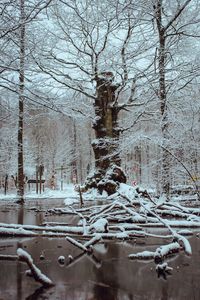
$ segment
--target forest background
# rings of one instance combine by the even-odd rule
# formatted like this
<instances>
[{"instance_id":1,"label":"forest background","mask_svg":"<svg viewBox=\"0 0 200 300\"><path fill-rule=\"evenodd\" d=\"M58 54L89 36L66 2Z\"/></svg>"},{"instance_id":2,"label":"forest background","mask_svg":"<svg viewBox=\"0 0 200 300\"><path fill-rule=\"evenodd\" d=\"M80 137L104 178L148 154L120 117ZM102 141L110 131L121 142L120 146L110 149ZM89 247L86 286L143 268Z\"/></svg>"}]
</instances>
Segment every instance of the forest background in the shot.
<instances>
[{"instance_id":1,"label":"forest background","mask_svg":"<svg viewBox=\"0 0 200 300\"><path fill-rule=\"evenodd\" d=\"M64 169L65 182L83 183L88 173L98 167L107 169L113 162L122 166L130 184L139 184L168 194L173 186L182 185L199 185L200 103L199 99L200 51L199 34L200 30L200 4L198 0L147 0L143 1L133 0L102 1L96 0L3 0L0 5L0 53L0 119L1 141L0 175L2 184L6 175L18 175L18 193L24 195L24 176L35 177L35 168L40 165L44 166L46 179L50 179L62 165ZM107 162L107 166L98 164L103 158Z\"/></svg>"}]
</instances>

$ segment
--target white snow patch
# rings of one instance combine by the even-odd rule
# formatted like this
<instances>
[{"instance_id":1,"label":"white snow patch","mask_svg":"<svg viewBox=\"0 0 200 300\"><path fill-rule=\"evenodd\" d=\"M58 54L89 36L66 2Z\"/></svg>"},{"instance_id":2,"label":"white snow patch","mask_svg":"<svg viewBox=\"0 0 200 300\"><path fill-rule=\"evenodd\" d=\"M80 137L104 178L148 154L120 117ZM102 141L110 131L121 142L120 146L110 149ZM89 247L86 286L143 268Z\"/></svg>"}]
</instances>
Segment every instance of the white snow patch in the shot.
<instances>
[{"instance_id":1,"label":"white snow patch","mask_svg":"<svg viewBox=\"0 0 200 300\"><path fill-rule=\"evenodd\" d=\"M26 230L22 228L16 228L18 229L12 228L0 228L0 236L34 236L37 234L31 231L27 230Z\"/></svg>"},{"instance_id":2,"label":"white snow patch","mask_svg":"<svg viewBox=\"0 0 200 300\"><path fill-rule=\"evenodd\" d=\"M165 256L171 252L175 251L180 249L180 247L179 243L175 242L165 245L161 246L160 247L156 249L155 256L159 256L157 257L161 256L161 257Z\"/></svg>"},{"instance_id":3,"label":"white snow patch","mask_svg":"<svg viewBox=\"0 0 200 300\"><path fill-rule=\"evenodd\" d=\"M190 230L184 229L177 232L179 233L177 234L185 236L189 236L193 235L193 232Z\"/></svg>"},{"instance_id":4,"label":"white snow patch","mask_svg":"<svg viewBox=\"0 0 200 300\"><path fill-rule=\"evenodd\" d=\"M179 234L176 234L175 237L177 237L180 245L181 243L183 247L186 254L190 256L192 255L192 251L191 246L188 240L183 236Z\"/></svg>"},{"instance_id":5,"label":"white snow patch","mask_svg":"<svg viewBox=\"0 0 200 300\"><path fill-rule=\"evenodd\" d=\"M137 194L138 197L138 194L136 190L137 187L133 187L129 185L122 183L121 182L118 190L118 192L121 194L127 197L131 200L133 200Z\"/></svg>"},{"instance_id":6,"label":"white snow patch","mask_svg":"<svg viewBox=\"0 0 200 300\"><path fill-rule=\"evenodd\" d=\"M107 198L108 195L106 191L102 191L104 192L101 194L99 192L96 188L93 188L88 191L84 193L83 194L83 199L87 201L97 200L97 199L99 200Z\"/></svg>"},{"instance_id":7,"label":"white snow patch","mask_svg":"<svg viewBox=\"0 0 200 300\"><path fill-rule=\"evenodd\" d=\"M89 231L93 231L98 233L102 233L106 231L106 226L107 228L108 223L107 219L103 218L101 218L99 219L89 227Z\"/></svg>"},{"instance_id":8,"label":"white snow patch","mask_svg":"<svg viewBox=\"0 0 200 300\"><path fill-rule=\"evenodd\" d=\"M74 203L79 203L80 202L79 199L73 198L66 198L65 200L64 198L64 203L66 206L76 204Z\"/></svg>"},{"instance_id":9,"label":"white snow patch","mask_svg":"<svg viewBox=\"0 0 200 300\"><path fill-rule=\"evenodd\" d=\"M45 188L45 191L40 194L38 194L34 191L26 192L25 194L25 198L28 199L36 199L51 198L55 198L59 199L66 198L66 197L70 199L70 198L74 198L78 197L77 194L77 193L74 189L74 185L72 184L68 184L64 185L63 191L59 190L54 190L47 188ZM9 193L6 195L5 195L2 193L0 193L0 200L15 200L18 198L17 193Z\"/></svg>"},{"instance_id":10,"label":"white snow patch","mask_svg":"<svg viewBox=\"0 0 200 300\"><path fill-rule=\"evenodd\" d=\"M134 258L143 259L153 259L155 254L155 252L147 251L142 251L144 252L140 252L136 254L130 254L129 257L130 259Z\"/></svg>"},{"instance_id":11,"label":"white snow patch","mask_svg":"<svg viewBox=\"0 0 200 300\"><path fill-rule=\"evenodd\" d=\"M156 267L157 272L158 271L172 271L173 269L171 266L170 268L166 262L165 262L161 264L158 264Z\"/></svg>"}]
</instances>

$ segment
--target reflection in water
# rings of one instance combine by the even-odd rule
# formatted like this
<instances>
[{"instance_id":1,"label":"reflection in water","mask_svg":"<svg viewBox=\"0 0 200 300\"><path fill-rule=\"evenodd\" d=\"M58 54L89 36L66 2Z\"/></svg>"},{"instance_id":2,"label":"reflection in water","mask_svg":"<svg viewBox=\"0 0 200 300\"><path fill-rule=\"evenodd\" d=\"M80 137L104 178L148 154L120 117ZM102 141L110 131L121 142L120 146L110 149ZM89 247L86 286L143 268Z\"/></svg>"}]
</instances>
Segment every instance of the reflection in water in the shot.
<instances>
[{"instance_id":1,"label":"reflection in water","mask_svg":"<svg viewBox=\"0 0 200 300\"><path fill-rule=\"evenodd\" d=\"M16 247L25 247L33 258L35 263L41 270L45 274L53 280L57 286L49 291L42 288L31 278L25 276L25 272L26 266L15 261L0 261L0 299L9 300L32 300L30 299L39 300L44 299L53 300L57 299L62 300L136 300L177 300L200 299L200 290L199 286L200 278L200 240L194 235L190 240L193 252L192 256L188 257L181 253L168 260L169 266L173 267L172 276L167 276L167 281L162 278L157 278L154 262L146 263L138 261L131 261L127 258L130 253L140 252L145 250L154 251L160 241L156 241L151 238L146 240L146 245L135 243L118 243L108 242L104 244L95 245L93 255L89 255L82 253L79 249L68 243L65 239L31 238L15 239L17 238L0 238L0 254L16 254ZM26 204L14 208L6 214L0 211L0 218L3 214L3 218L8 223L12 223L27 224L28 222L37 223L41 223L47 220L43 212L36 213L27 209ZM61 255L65 256L65 265L60 267L58 259ZM53 222L58 220L60 216L48 216L49 220ZM45 250L45 259L40 261L40 253ZM67 224L70 220L63 216L63 222L64 220ZM69 263L69 254L75 260Z\"/></svg>"},{"instance_id":2,"label":"reflection in water","mask_svg":"<svg viewBox=\"0 0 200 300\"><path fill-rule=\"evenodd\" d=\"M17 224L22 224L23 226L24 220L24 205L22 204L19 205L18 214L18 220Z\"/></svg>"},{"instance_id":3,"label":"reflection in water","mask_svg":"<svg viewBox=\"0 0 200 300\"><path fill-rule=\"evenodd\" d=\"M103 300L101 299L108 300L115 300L117 299L118 289L113 286L116 285L118 286L118 275L117 264L114 263L108 264L106 268L100 267L102 268L97 269L95 264L93 268L96 279L97 284L95 284L94 289L94 300ZM114 258L119 259L119 248L117 247L112 248L112 243L108 246L110 247L110 251L112 251ZM105 282L108 280L106 280L107 274L112 274L109 280L109 282Z\"/></svg>"},{"instance_id":4,"label":"reflection in water","mask_svg":"<svg viewBox=\"0 0 200 300\"><path fill-rule=\"evenodd\" d=\"M161 300L168 300L168 282L164 283L163 282L162 289L162 293Z\"/></svg>"},{"instance_id":5,"label":"reflection in water","mask_svg":"<svg viewBox=\"0 0 200 300\"><path fill-rule=\"evenodd\" d=\"M22 298L22 263L18 261L17 262L17 300L21 300ZM23 225L24 215L24 206L23 204L19 204L18 215L18 222L16 223L21 224ZM17 243L17 248L21 248L22 247L22 243L20 242Z\"/></svg>"},{"instance_id":6,"label":"reflection in water","mask_svg":"<svg viewBox=\"0 0 200 300\"><path fill-rule=\"evenodd\" d=\"M154 262L150 263L143 263L139 261L131 261L126 258L131 252L141 251L147 248L139 245L136 250L129 245L127 246L120 243L116 244L111 242L107 242L107 253L104 247L97 247L98 252L94 249L94 255L87 255L68 243L63 239L49 239L45 238L23 239L23 247L27 247L28 252L32 255L34 261L41 271L53 280L56 284L55 288L50 291L44 290L37 285L32 278L25 276L23 263L18 265L17 274L15 273L17 262L12 262L0 261L2 273L0 271L0 299L9 300L13 299L22 300L27 299L72 300L131 300L135 299L148 300L166 300L170 299L177 300L200 299L200 291L199 287L200 275L200 269L197 265L197 261L200 261L200 242L195 236L191 240L193 251L193 255L190 259L182 253L169 261L169 265L173 267L172 276L168 276L166 281L157 277ZM66 258L66 262L64 266L59 266L58 257L63 254ZM39 257L42 250L46 250L45 260L41 261ZM74 261L69 265L68 255L74 256ZM15 246L22 245L22 242L17 244L16 240L12 240ZM7 243L6 239L1 239L0 244ZM12 247L10 251L17 253ZM5 248L4 253L8 252L8 248ZM9 296L11 295L15 293L16 297Z\"/></svg>"},{"instance_id":7,"label":"reflection in water","mask_svg":"<svg viewBox=\"0 0 200 300\"><path fill-rule=\"evenodd\" d=\"M42 287L37 288L34 292L35 293L33 293L27 297L26 296L26 300L35 300L39 299L39 297L43 295L46 291L47 289L41 286ZM45 297L44 299L46 299Z\"/></svg>"},{"instance_id":8,"label":"reflection in water","mask_svg":"<svg viewBox=\"0 0 200 300\"><path fill-rule=\"evenodd\" d=\"M38 212L36 215L36 224L39 225L43 224L44 218L44 214L42 212Z\"/></svg>"}]
</instances>

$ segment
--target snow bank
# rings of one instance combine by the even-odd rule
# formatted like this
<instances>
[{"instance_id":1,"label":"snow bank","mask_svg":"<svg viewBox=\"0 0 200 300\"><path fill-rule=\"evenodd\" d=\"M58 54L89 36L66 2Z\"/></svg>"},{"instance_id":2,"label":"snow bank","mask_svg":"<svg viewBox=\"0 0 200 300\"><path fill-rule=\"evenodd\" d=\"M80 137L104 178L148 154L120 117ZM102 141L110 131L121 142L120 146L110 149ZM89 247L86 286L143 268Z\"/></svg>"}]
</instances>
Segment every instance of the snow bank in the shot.
<instances>
[{"instance_id":1,"label":"snow bank","mask_svg":"<svg viewBox=\"0 0 200 300\"><path fill-rule=\"evenodd\" d=\"M38 194L34 191L27 192L25 193L25 197L27 200L30 199L35 199L54 198L59 199L66 198L70 200L70 199L77 198L78 196L77 192L74 189L74 185L72 184L67 184L69 185L64 185L64 187L63 191L58 190L54 190L47 188L45 188L45 191L40 194ZM2 193L0 193L0 200L15 200L18 198L17 193L9 193L6 195L5 195Z\"/></svg>"}]
</instances>

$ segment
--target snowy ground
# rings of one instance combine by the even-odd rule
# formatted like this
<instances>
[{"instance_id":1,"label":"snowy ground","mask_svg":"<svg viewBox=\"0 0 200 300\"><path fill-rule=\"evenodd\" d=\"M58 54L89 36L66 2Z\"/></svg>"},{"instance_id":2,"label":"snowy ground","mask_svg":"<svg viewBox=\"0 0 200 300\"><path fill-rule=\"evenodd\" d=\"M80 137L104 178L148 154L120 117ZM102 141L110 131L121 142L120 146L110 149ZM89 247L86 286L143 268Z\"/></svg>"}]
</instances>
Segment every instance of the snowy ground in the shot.
<instances>
[{"instance_id":1,"label":"snowy ground","mask_svg":"<svg viewBox=\"0 0 200 300\"><path fill-rule=\"evenodd\" d=\"M45 191L40 194L38 194L34 191L27 192L25 193L25 197L26 199L47 198L60 198L73 197L77 197L78 195L78 193L74 191L74 186L73 184L69 184L64 187L63 191L58 190L54 190L47 188L45 188ZM6 195L4 195L1 190L0 197L0 199L4 199L2 200L9 199L16 199L17 197L16 191L6 193L8 194Z\"/></svg>"},{"instance_id":2,"label":"snowy ground","mask_svg":"<svg viewBox=\"0 0 200 300\"><path fill-rule=\"evenodd\" d=\"M45 191L40 194L38 194L34 191L28 191L25 193L25 197L27 200L30 199L45 199L49 198L54 199L64 199L64 203L67 205L72 204L75 202L79 201L79 194L75 189L75 185L71 184L68 184L64 185L63 191L62 191L58 189L53 190L45 187ZM106 199L107 197L107 193L103 193L103 195L100 195L95 189L93 190L88 191L90 192L83 193L83 199L88 201L91 200ZM197 196L195 195L180 195L178 196L173 196L171 200L176 202L177 201L187 201L191 200L193 201L197 200ZM17 193L16 191L10 192L8 192L6 196L1 189L0 191L0 200L16 200L17 198ZM120 187L119 191L123 193L124 192L128 194L134 192L136 187L134 187L125 184L121 184ZM109 199L114 199L116 195L112 195Z\"/></svg>"},{"instance_id":3,"label":"snowy ground","mask_svg":"<svg viewBox=\"0 0 200 300\"><path fill-rule=\"evenodd\" d=\"M45 191L40 194L37 194L36 191L29 191L25 193L25 198L26 200L39 199L63 199L63 200L66 205L70 205L74 203L79 202L79 194L75 189L75 185L71 184L67 184L65 185L64 186L63 191L59 190L58 189L54 190L47 188L45 188ZM95 190L91 190L90 192L87 192L83 194L83 200L89 201L92 200L104 199L108 196L104 192L103 195L97 194L99 193ZM8 192L6 196L3 192L4 191L0 191L0 201L3 200L13 200L13 201L17 200L17 193L16 191L10 192Z\"/></svg>"}]
</instances>

